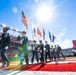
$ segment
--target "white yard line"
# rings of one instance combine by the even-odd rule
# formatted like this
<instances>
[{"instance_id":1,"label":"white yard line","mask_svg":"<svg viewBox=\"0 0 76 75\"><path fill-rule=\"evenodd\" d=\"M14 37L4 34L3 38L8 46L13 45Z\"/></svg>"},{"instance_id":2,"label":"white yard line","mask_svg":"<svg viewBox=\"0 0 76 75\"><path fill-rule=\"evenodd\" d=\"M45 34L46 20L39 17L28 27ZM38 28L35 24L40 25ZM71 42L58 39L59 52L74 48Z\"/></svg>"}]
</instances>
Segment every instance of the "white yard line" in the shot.
<instances>
[{"instance_id":1,"label":"white yard line","mask_svg":"<svg viewBox=\"0 0 76 75\"><path fill-rule=\"evenodd\" d=\"M54 62L50 62L45 64L63 64L72 63L76 63L76 61L58 61Z\"/></svg>"},{"instance_id":2,"label":"white yard line","mask_svg":"<svg viewBox=\"0 0 76 75\"><path fill-rule=\"evenodd\" d=\"M76 75L76 72L51 72L39 71L21 71L17 70L19 71L7 70L0 70L0 75L23 75L21 74L26 75Z\"/></svg>"}]
</instances>

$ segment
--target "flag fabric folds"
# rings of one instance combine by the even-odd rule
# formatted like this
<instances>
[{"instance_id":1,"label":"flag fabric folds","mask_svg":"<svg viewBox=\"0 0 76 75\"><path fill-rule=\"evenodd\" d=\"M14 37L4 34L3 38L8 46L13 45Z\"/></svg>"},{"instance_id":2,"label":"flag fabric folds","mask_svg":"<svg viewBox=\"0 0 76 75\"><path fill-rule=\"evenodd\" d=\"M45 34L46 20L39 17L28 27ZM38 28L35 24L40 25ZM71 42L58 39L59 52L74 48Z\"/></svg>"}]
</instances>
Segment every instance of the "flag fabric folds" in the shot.
<instances>
[{"instance_id":1,"label":"flag fabric folds","mask_svg":"<svg viewBox=\"0 0 76 75\"><path fill-rule=\"evenodd\" d=\"M56 37L55 37L53 33L52 37L52 41L53 43Z\"/></svg>"},{"instance_id":2,"label":"flag fabric folds","mask_svg":"<svg viewBox=\"0 0 76 75\"><path fill-rule=\"evenodd\" d=\"M33 31L34 33L34 37L36 37L36 29L35 27Z\"/></svg>"},{"instance_id":3,"label":"flag fabric folds","mask_svg":"<svg viewBox=\"0 0 76 75\"><path fill-rule=\"evenodd\" d=\"M37 32L36 27L33 22L32 25L32 36L36 37Z\"/></svg>"},{"instance_id":4,"label":"flag fabric folds","mask_svg":"<svg viewBox=\"0 0 76 75\"><path fill-rule=\"evenodd\" d=\"M22 11L22 22L26 27L27 30L28 28L28 19L25 15L23 9Z\"/></svg>"},{"instance_id":5,"label":"flag fabric folds","mask_svg":"<svg viewBox=\"0 0 76 75\"><path fill-rule=\"evenodd\" d=\"M45 30L43 28L43 40L45 40Z\"/></svg>"},{"instance_id":6,"label":"flag fabric folds","mask_svg":"<svg viewBox=\"0 0 76 75\"><path fill-rule=\"evenodd\" d=\"M42 37L42 34L38 26L37 28L37 34L41 36L39 37Z\"/></svg>"},{"instance_id":7,"label":"flag fabric folds","mask_svg":"<svg viewBox=\"0 0 76 75\"><path fill-rule=\"evenodd\" d=\"M49 30L48 32L49 33L49 37L50 41L54 42L56 38L54 34L52 36Z\"/></svg>"},{"instance_id":8,"label":"flag fabric folds","mask_svg":"<svg viewBox=\"0 0 76 75\"><path fill-rule=\"evenodd\" d=\"M48 31L49 35L49 38L51 42L51 35L50 31Z\"/></svg>"}]
</instances>

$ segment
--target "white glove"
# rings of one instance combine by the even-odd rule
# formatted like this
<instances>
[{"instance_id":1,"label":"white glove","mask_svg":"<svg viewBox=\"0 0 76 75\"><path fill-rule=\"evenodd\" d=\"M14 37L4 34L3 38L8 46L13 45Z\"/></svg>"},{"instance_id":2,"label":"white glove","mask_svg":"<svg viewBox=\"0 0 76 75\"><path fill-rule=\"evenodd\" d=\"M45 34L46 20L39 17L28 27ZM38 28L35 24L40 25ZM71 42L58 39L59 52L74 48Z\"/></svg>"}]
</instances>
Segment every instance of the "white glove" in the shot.
<instances>
[{"instance_id":1,"label":"white glove","mask_svg":"<svg viewBox=\"0 0 76 75\"><path fill-rule=\"evenodd\" d=\"M33 47L33 50L35 50L35 47Z\"/></svg>"},{"instance_id":2,"label":"white glove","mask_svg":"<svg viewBox=\"0 0 76 75\"><path fill-rule=\"evenodd\" d=\"M42 50L39 51L42 52Z\"/></svg>"},{"instance_id":3,"label":"white glove","mask_svg":"<svg viewBox=\"0 0 76 75\"><path fill-rule=\"evenodd\" d=\"M20 41L20 44L22 44L22 41Z\"/></svg>"},{"instance_id":4,"label":"white glove","mask_svg":"<svg viewBox=\"0 0 76 75\"><path fill-rule=\"evenodd\" d=\"M48 52L48 50L45 51Z\"/></svg>"},{"instance_id":5,"label":"white glove","mask_svg":"<svg viewBox=\"0 0 76 75\"><path fill-rule=\"evenodd\" d=\"M24 39L24 38L20 41L21 45L22 43Z\"/></svg>"},{"instance_id":6,"label":"white glove","mask_svg":"<svg viewBox=\"0 0 76 75\"><path fill-rule=\"evenodd\" d=\"M8 49L8 46L6 46L5 49Z\"/></svg>"}]
</instances>

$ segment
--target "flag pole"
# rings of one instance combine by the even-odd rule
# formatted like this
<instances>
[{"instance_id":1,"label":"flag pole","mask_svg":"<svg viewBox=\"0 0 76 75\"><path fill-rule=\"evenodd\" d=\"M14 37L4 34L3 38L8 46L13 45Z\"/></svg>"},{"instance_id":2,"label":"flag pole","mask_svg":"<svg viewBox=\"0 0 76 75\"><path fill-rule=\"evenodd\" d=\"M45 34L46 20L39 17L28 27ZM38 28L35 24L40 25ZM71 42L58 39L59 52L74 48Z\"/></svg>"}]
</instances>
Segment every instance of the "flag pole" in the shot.
<instances>
[{"instance_id":1,"label":"flag pole","mask_svg":"<svg viewBox=\"0 0 76 75\"><path fill-rule=\"evenodd\" d=\"M32 30L32 40L34 40L33 29Z\"/></svg>"},{"instance_id":2,"label":"flag pole","mask_svg":"<svg viewBox=\"0 0 76 75\"><path fill-rule=\"evenodd\" d=\"M39 37L38 33L37 32L37 36L38 38L37 38L39 42ZM38 27L37 24L36 22L36 24L36 31Z\"/></svg>"},{"instance_id":3,"label":"flag pole","mask_svg":"<svg viewBox=\"0 0 76 75\"><path fill-rule=\"evenodd\" d=\"M55 38L56 38L53 33L53 42L55 46Z\"/></svg>"},{"instance_id":4,"label":"flag pole","mask_svg":"<svg viewBox=\"0 0 76 75\"><path fill-rule=\"evenodd\" d=\"M22 33L22 20L21 22L22 16L22 9L21 8L23 7L20 7L20 23L19 28ZM20 32L19 35L17 36L20 36ZM15 33L14 31L13 34Z\"/></svg>"},{"instance_id":5,"label":"flag pole","mask_svg":"<svg viewBox=\"0 0 76 75\"><path fill-rule=\"evenodd\" d=\"M33 24L32 20L30 20L32 25L32 42L34 40L33 29Z\"/></svg>"},{"instance_id":6,"label":"flag pole","mask_svg":"<svg viewBox=\"0 0 76 75\"><path fill-rule=\"evenodd\" d=\"M37 37L39 43L39 36L37 32Z\"/></svg>"},{"instance_id":7,"label":"flag pole","mask_svg":"<svg viewBox=\"0 0 76 75\"><path fill-rule=\"evenodd\" d=\"M22 33L22 19L21 22L20 29ZM20 7L21 12L20 14L21 16L21 20L22 18L22 9Z\"/></svg>"},{"instance_id":8,"label":"flag pole","mask_svg":"<svg viewBox=\"0 0 76 75\"><path fill-rule=\"evenodd\" d=\"M22 13L23 7L20 9L21 11L20 15L21 13L21 22L20 29L22 33L23 24L22 23Z\"/></svg>"},{"instance_id":9,"label":"flag pole","mask_svg":"<svg viewBox=\"0 0 76 75\"><path fill-rule=\"evenodd\" d=\"M53 42L54 44L55 46L55 41Z\"/></svg>"}]
</instances>

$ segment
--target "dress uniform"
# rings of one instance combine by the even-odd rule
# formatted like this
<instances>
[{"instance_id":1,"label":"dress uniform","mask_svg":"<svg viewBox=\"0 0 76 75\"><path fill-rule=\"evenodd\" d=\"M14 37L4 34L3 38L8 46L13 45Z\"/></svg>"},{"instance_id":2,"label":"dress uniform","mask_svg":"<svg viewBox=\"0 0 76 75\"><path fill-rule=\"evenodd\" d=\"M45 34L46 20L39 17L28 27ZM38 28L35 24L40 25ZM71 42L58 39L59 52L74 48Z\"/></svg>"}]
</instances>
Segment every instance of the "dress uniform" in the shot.
<instances>
[{"instance_id":1,"label":"dress uniform","mask_svg":"<svg viewBox=\"0 0 76 75\"><path fill-rule=\"evenodd\" d=\"M54 50L53 46L51 46L50 51L51 54L50 55L52 61L54 57L54 53L53 50Z\"/></svg>"},{"instance_id":2,"label":"dress uniform","mask_svg":"<svg viewBox=\"0 0 76 75\"><path fill-rule=\"evenodd\" d=\"M49 56L49 60L51 60L50 57L50 45L46 42L48 41L45 41L46 45L45 46L45 59L47 62L47 56Z\"/></svg>"},{"instance_id":3,"label":"dress uniform","mask_svg":"<svg viewBox=\"0 0 76 75\"><path fill-rule=\"evenodd\" d=\"M58 45L57 46L57 58L60 59L60 53L65 60L65 56L63 55L61 47Z\"/></svg>"},{"instance_id":4,"label":"dress uniform","mask_svg":"<svg viewBox=\"0 0 76 75\"><path fill-rule=\"evenodd\" d=\"M32 50L32 57L31 62L33 63L34 61L35 55L36 57L37 62L39 62L38 53L38 43L37 45L35 40L34 39L32 46L31 44Z\"/></svg>"},{"instance_id":5,"label":"dress uniform","mask_svg":"<svg viewBox=\"0 0 76 75\"><path fill-rule=\"evenodd\" d=\"M41 40L39 41L40 43L38 46L38 47L40 51L41 58L40 59L41 62L44 62L44 46Z\"/></svg>"},{"instance_id":6,"label":"dress uniform","mask_svg":"<svg viewBox=\"0 0 76 75\"><path fill-rule=\"evenodd\" d=\"M28 48L27 50L28 37L24 35L27 33L24 31L22 31L22 36L18 36L17 41L18 39L21 43L19 47L18 48L18 57L20 61L20 65L23 64L23 61L25 58L26 64L29 64L28 60L29 62L28 57Z\"/></svg>"},{"instance_id":7,"label":"dress uniform","mask_svg":"<svg viewBox=\"0 0 76 75\"><path fill-rule=\"evenodd\" d=\"M7 62L7 65L8 67L10 62L6 54L6 50L8 47L10 43L10 37L9 33L6 32L10 29L6 27L3 28L3 33L2 33L0 41L1 41L1 48L0 46L1 52L2 64L2 66L0 67L4 68Z\"/></svg>"},{"instance_id":8,"label":"dress uniform","mask_svg":"<svg viewBox=\"0 0 76 75\"><path fill-rule=\"evenodd\" d=\"M53 50L54 59L56 62L57 56L57 48L55 44L55 48Z\"/></svg>"}]
</instances>

